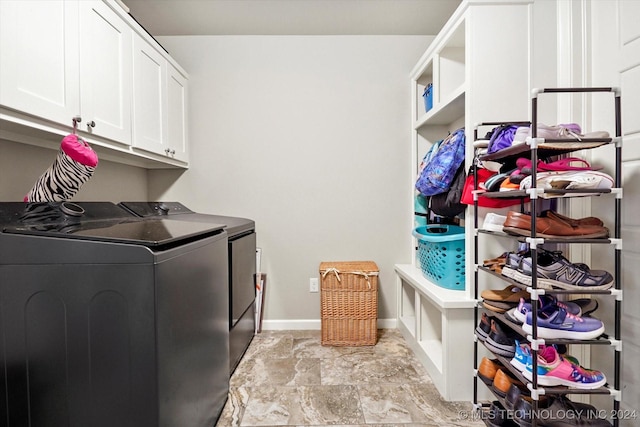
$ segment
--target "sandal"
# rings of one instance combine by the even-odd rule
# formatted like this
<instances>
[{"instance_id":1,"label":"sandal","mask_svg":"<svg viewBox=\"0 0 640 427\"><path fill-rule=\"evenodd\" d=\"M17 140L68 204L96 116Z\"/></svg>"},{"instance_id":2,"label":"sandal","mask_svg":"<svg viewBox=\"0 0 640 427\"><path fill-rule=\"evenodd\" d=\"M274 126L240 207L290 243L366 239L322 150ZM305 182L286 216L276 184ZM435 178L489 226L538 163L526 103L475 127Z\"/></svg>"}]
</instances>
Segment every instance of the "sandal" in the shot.
<instances>
[{"instance_id":1,"label":"sandal","mask_svg":"<svg viewBox=\"0 0 640 427\"><path fill-rule=\"evenodd\" d=\"M490 266L489 267L490 270L493 271L498 274L501 274L502 272L503 267L507 264L503 262L504 263L500 263L494 264Z\"/></svg>"},{"instance_id":2,"label":"sandal","mask_svg":"<svg viewBox=\"0 0 640 427\"><path fill-rule=\"evenodd\" d=\"M546 163L541 160L538 161L537 166L537 171L569 171L592 170L598 170L603 168L601 167L592 167L586 160L575 157L568 157L552 162ZM532 168L532 164L530 159L520 158L515 162L520 170L526 168ZM583 166L572 166L571 163L579 163Z\"/></svg>"},{"instance_id":3,"label":"sandal","mask_svg":"<svg viewBox=\"0 0 640 427\"><path fill-rule=\"evenodd\" d=\"M492 302L511 303L518 303L520 300L520 298L530 298L529 293L525 290L518 287L514 285L510 285L505 288L501 290L494 290L490 289L482 291L481 296L485 301L489 301L490 305Z\"/></svg>"},{"instance_id":4,"label":"sandal","mask_svg":"<svg viewBox=\"0 0 640 427\"><path fill-rule=\"evenodd\" d=\"M538 169L542 171L560 171L583 170L592 170L601 169L601 167L593 168L586 160L575 157L568 157L553 162L547 163L540 161L538 163ZM584 166L572 166L571 163L578 163Z\"/></svg>"},{"instance_id":5,"label":"sandal","mask_svg":"<svg viewBox=\"0 0 640 427\"><path fill-rule=\"evenodd\" d=\"M485 267L489 267L493 265L500 264L504 265L506 261L507 255L508 257L508 252L504 252L503 254L495 258L483 260L483 266Z\"/></svg>"}]
</instances>

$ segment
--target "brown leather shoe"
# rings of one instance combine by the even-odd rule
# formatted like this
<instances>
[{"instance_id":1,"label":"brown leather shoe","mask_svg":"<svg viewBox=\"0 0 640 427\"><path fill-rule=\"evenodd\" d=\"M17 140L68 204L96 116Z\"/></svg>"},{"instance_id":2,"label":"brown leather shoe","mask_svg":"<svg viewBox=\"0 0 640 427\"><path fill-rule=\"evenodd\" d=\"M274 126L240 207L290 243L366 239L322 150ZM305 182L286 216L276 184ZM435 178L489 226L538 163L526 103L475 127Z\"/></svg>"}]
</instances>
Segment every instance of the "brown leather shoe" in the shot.
<instances>
[{"instance_id":1,"label":"brown leather shoe","mask_svg":"<svg viewBox=\"0 0 640 427\"><path fill-rule=\"evenodd\" d=\"M569 223L559 218L539 217L536 220L536 233L538 237L553 238L561 239L588 238L607 238L609 235L609 230L604 227L592 225L581 225L573 226ZM529 236L531 232L531 216L521 213L513 211L509 211L503 227L503 231L509 234L524 236Z\"/></svg>"},{"instance_id":2,"label":"brown leather shoe","mask_svg":"<svg viewBox=\"0 0 640 427\"><path fill-rule=\"evenodd\" d=\"M505 397L509 391L512 385L516 385L518 388L526 390L526 386L519 380L506 371L501 369L499 369L495 374L492 387L494 391L497 395L501 397Z\"/></svg>"},{"instance_id":3,"label":"brown leather shoe","mask_svg":"<svg viewBox=\"0 0 640 427\"><path fill-rule=\"evenodd\" d=\"M539 215L542 217L555 218L567 222L572 226L604 226L603 221L596 217L588 217L577 219L570 218L560 214L552 210L545 210Z\"/></svg>"},{"instance_id":4,"label":"brown leather shoe","mask_svg":"<svg viewBox=\"0 0 640 427\"><path fill-rule=\"evenodd\" d=\"M491 386L492 383L496 374L499 369L503 368L503 365L496 359L488 359L487 357L483 357L478 368L478 376L487 386Z\"/></svg>"}]
</instances>

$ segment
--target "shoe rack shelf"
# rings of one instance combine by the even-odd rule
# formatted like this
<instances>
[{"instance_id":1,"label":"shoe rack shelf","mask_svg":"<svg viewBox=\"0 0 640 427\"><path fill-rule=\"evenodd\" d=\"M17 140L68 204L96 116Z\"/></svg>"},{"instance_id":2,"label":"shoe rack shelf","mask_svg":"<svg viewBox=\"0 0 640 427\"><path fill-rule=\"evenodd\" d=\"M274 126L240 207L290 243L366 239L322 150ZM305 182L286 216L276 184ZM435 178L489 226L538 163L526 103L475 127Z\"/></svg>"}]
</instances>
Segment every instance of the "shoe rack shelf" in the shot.
<instances>
[{"instance_id":1,"label":"shoe rack shelf","mask_svg":"<svg viewBox=\"0 0 640 427\"><path fill-rule=\"evenodd\" d=\"M514 285L528 291L531 296L532 313L537 313L539 306L538 297L543 294L563 295L574 294L594 294L610 295L615 298L613 331L609 331L610 324L601 336L591 340L539 339L537 315L532 317L532 331L529 335L520 325L513 322L502 313L490 313L531 345L532 361L532 377L530 381L502 355L493 355L513 376L529 386L531 393L533 411L539 410L539 400L542 395L599 394L613 395L613 413L620 411L621 391L620 367L622 346L621 338L622 288L621 259L622 244L621 235L622 172L621 168L622 152L620 94L618 88L554 88L533 90L531 100L531 137L523 144L511 147L489 155L474 157L474 174L476 174L478 162L487 160L505 162L521 157L530 157L532 166L531 188L527 190L488 193L476 190L474 197L474 297L476 304L474 311L474 327L478 325L481 300L479 296L480 273ZM537 138L538 110L538 95L545 93L588 93L607 92L614 94L615 134L613 138L583 139L584 146L580 147L574 140ZM543 289L538 287L537 267L539 247L551 243L568 244L611 244L614 248L614 286L606 290L579 290ZM588 238L540 238L536 231L537 201L543 193L566 197L578 197L596 194L611 194L615 196L615 224L609 238L592 239ZM543 387L538 384L538 349L541 344L608 345L614 349L614 375L605 386L594 389L581 389L565 387ZM609 144L615 144L615 172L613 188L604 190L550 190L537 188L536 176L538 160L583 149L592 149ZM525 285L479 264L479 241L481 237L506 238L528 243L530 248L532 263L531 286ZM530 197L531 232L529 236L514 236L500 232L480 230L478 226L478 201L479 197L504 198L521 198L520 210L524 212L524 198ZM478 377L478 337L474 335L474 407L486 414L489 405L479 403ZM504 398L493 392L500 403L504 405ZM535 427L540 423L535 418L529 421ZM613 425L618 427L619 419L612 419ZM496 123L480 123L478 126L500 124ZM487 425L490 417L483 417ZM474 134L477 140L477 126Z\"/></svg>"}]
</instances>

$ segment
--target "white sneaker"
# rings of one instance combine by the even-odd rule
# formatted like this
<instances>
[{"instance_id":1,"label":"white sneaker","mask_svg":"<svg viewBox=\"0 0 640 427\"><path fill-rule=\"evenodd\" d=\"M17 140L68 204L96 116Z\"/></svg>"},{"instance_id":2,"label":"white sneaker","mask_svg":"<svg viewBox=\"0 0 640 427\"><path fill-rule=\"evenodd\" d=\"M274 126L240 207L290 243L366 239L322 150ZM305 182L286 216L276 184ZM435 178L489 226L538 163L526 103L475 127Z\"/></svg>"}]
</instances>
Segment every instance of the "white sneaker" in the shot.
<instances>
[{"instance_id":1,"label":"white sneaker","mask_svg":"<svg viewBox=\"0 0 640 427\"><path fill-rule=\"evenodd\" d=\"M583 134L579 125L574 123L568 124L561 124L554 126L550 126L540 123L537 126L537 137L547 139L565 139L581 141L584 139L600 139L609 138L609 133L605 131L596 131ZM531 136L529 131L529 136Z\"/></svg>"},{"instance_id":2,"label":"white sneaker","mask_svg":"<svg viewBox=\"0 0 640 427\"><path fill-rule=\"evenodd\" d=\"M525 143L528 136L529 138L530 134L530 126L522 126L517 128L512 145L516 145Z\"/></svg>"},{"instance_id":3,"label":"white sneaker","mask_svg":"<svg viewBox=\"0 0 640 427\"><path fill-rule=\"evenodd\" d=\"M573 123L569 124L561 124L554 126L549 126L542 123L538 123L537 128L537 138L554 139L575 139L580 140L581 131L581 127L577 124Z\"/></svg>"},{"instance_id":4,"label":"white sneaker","mask_svg":"<svg viewBox=\"0 0 640 427\"><path fill-rule=\"evenodd\" d=\"M600 190L613 188L614 182L613 178L609 175L605 173L597 171L566 171L562 172L539 172L536 177L537 187L547 190L554 189L577 190L582 190L595 189ZM571 194L542 193L538 197L545 198L571 197ZM525 190L531 188L531 176L527 176L520 182L520 189ZM580 196L597 195L600 193L581 193Z\"/></svg>"},{"instance_id":5,"label":"white sneaker","mask_svg":"<svg viewBox=\"0 0 640 427\"><path fill-rule=\"evenodd\" d=\"M503 231L503 225L506 220L506 216L504 216L489 212L485 217L482 228L483 229L488 231L501 232Z\"/></svg>"}]
</instances>

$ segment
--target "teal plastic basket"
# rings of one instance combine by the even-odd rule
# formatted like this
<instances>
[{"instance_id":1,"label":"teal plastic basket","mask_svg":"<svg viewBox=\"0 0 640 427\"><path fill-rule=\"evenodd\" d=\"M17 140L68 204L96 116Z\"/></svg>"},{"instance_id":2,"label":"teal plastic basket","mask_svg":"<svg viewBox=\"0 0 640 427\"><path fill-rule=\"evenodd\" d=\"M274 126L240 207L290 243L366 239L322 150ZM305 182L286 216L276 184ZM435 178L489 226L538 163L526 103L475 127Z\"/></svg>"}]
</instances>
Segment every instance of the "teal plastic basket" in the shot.
<instances>
[{"instance_id":1,"label":"teal plastic basket","mask_svg":"<svg viewBox=\"0 0 640 427\"><path fill-rule=\"evenodd\" d=\"M465 290L465 244L464 227L449 225L432 224L418 227L414 229L413 234L418 240L418 258L423 276L435 284L443 288L455 290Z\"/></svg>"}]
</instances>

